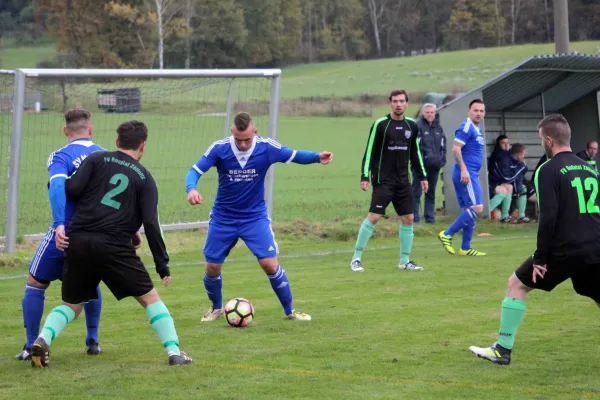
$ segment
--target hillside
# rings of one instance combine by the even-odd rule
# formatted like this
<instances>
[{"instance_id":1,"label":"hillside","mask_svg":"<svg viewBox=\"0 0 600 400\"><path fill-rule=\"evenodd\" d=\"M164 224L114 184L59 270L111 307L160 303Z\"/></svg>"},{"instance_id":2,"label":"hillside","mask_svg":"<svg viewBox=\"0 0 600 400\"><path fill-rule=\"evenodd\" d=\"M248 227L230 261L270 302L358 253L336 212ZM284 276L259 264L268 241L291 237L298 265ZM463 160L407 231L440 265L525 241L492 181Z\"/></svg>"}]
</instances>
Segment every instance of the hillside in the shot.
<instances>
[{"instance_id":1,"label":"hillside","mask_svg":"<svg viewBox=\"0 0 600 400\"><path fill-rule=\"evenodd\" d=\"M510 46L442 53L410 57L404 57L348 62L333 62L297 65L283 68L282 97L288 99L307 97L353 97L363 94L384 95L393 87L402 87L411 92L437 91L442 92L467 90L486 81L530 56L554 53L554 44ZM34 67L40 61L54 58L55 50L51 44L35 47L8 47L1 50L0 57L2 61L1 67L7 69L22 67ZM571 42L571 51L589 54L600 54L600 41Z\"/></svg>"}]
</instances>

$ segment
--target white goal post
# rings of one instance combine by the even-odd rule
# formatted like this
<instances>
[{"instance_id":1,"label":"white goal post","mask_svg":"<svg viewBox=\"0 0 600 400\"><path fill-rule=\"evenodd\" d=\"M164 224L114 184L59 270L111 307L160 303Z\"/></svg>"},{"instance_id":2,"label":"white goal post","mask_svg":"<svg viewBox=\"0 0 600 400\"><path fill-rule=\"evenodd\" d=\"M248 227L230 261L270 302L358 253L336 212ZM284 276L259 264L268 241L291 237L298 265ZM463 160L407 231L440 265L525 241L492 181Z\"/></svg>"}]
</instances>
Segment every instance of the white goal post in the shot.
<instances>
[{"instance_id":1,"label":"white goal post","mask_svg":"<svg viewBox=\"0 0 600 400\"><path fill-rule=\"evenodd\" d=\"M149 134L149 146L160 146L160 164L157 156L141 161L156 178L155 169L163 180L157 179L159 198L165 193L167 197L177 190L177 195L185 198L183 187L185 176L179 168L190 169L188 159L192 150L199 159L208 146L205 144L228 136L232 117L237 111L246 110L254 117L253 108L257 109L268 137L277 139L281 76L281 69L150 70L152 69L18 69L13 71L0 70L0 146L4 132L7 146L0 147L0 168L9 170L0 176L0 191L5 190L6 211L4 228L1 236L5 241L4 251L15 252L18 236L41 240L43 236L41 227L51 215L44 179L47 181L46 160L49 154L66 144L62 132L64 109L95 103L91 111L95 138L97 133L95 119L105 122L97 134L105 140L101 145L108 150L114 150L114 139L109 140L109 134L114 135L117 126L113 121L126 119L152 120L154 125ZM163 230L193 229L207 226L208 217L195 221L186 208L184 213L173 212L164 222ZM269 215L273 216L274 165L268 172L265 184L265 197ZM118 90L133 94L123 109L118 109L118 95L113 95ZM178 157L177 153L166 156L172 143L174 149L185 149L187 157ZM12 93L2 92L3 82L5 87L12 86ZM183 211L182 204L178 203L172 208ZM195 137L202 141L194 144ZM46 157L40 164L42 153ZM161 142L155 142L161 134ZM217 185L214 178L210 184ZM174 144L178 137L181 143ZM161 224L163 216L161 204ZM209 204L202 207L213 207Z\"/></svg>"}]
</instances>

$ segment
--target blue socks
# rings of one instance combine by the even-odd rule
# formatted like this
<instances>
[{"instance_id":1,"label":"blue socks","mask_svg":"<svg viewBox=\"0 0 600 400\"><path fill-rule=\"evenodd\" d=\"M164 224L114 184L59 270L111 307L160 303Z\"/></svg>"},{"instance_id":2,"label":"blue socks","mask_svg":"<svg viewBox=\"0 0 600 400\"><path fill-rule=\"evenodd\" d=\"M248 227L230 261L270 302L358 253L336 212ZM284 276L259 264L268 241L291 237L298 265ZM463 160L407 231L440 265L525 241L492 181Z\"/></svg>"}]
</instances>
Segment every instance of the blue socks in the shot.
<instances>
[{"instance_id":1,"label":"blue socks","mask_svg":"<svg viewBox=\"0 0 600 400\"><path fill-rule=\"evenodd\" d=\"M293 310L291 289L285 272L279 265L275 273L271 275L267 274L270 281L271 285L283 307L286 315L291 314ZM204 283L205 289L214 309L222 308L222 288L223 282L221 273L214 277L208 277L205 272L204 279Z\"/></svg>"},{"instance_id":2,"label":"blue socks","mask_svg":"<svg viewBox=\"0 0 600 400\"><path fill-rule=\"evenodd\" d=\"M279 266L274 274L267 274L270 281L271 285L284 309L285 314L289 315L293 312L292 299L292 295L290 286L285 272L279 264Z\"/></svg>"},{"instance_id":3,"label":"blue socks","mask_svg":"<svg viewBox=\"0 0 600 400\"><path fill-rule=\"evenodd\" d=\"M462 250L469 250L471 245L472 236L476 225L475 221L477 217L477 213L472 209L469 208L464 210L455 221L443 234L452 236L462 229L463 230L462 243Z\"/></svg>"},{"instance_id":4,"label":"blue socks","mask_svg":"<svg viewBox=\"0 0 600 400\"><path fill-rule=\"evenodd\" d=\"M212 303L213 309L219 309L223 307L222 302L222 276L220 273L214 277L208 277L205 272L204 279L204 284L206 292L208 296Z\"/></svg>"},{"instance_id":5,"label":"blue socks","mask_svg":"<svg viewBox=\"0 0 600 400\"><path fill-rule=\"evenodd\" d=\"M467 225L472 218L472 209L465 209L458 217L455 221L444 233L447 235L452 236L462 229Z\"/></svg>"},{"instance_id":6,"label":"blue socks","mask_svg":"<svg viewBox=\"0 0 600 400\"><path fill-rule=\"evenodd\" d=\"M98 299L89 302L84 305L84 310L86 322L87 330L86 345L91 338L97 343L99 343L98 336L98 332L99 326L102 307L102 296L100 286L98 286L97 291Z\"/></svg>"},{"instance_id":7,"label":"blue socks","mask_svg":"<svg viewBox=\"0 0 600 400\"><path fill-rule=\"evenodd\" d=\"M26 332L26 347L30 349L37 337L38 337L44 309L45 289L36 288L27 284L22 302L23 319Z\"/></svg>"},{"instance_id":8,"label":"blue socks","mask_svg":"<svg viewBox=\"0 0 600 400\"><path fill-rule=\"evenodd\" d=\"M41 289L27 284L24 296L22 300L22 306L24 325L26 332L26 347L30 348L39 335L41 322L44 310L45 294L45 289ZM102 306L102 297L100 287L97 287L98 299L90 302L84 305L87 329L86 344L90 339L94 339L98 344L98 331Z\"/></svg>"},{"instance_id":9,"label":"blue socks","mask_svg":"<svg viewBox=\"0 0 600 400\"><path fill-rule=\"evenodd\" d=\"M471 242L476 224L475 219L477 215L473 210L468 210L471 211L474 216L463 228L462 237L462 244L461 249L463 250L467 250L471 249Z\"/></svg>"}]
</instances>

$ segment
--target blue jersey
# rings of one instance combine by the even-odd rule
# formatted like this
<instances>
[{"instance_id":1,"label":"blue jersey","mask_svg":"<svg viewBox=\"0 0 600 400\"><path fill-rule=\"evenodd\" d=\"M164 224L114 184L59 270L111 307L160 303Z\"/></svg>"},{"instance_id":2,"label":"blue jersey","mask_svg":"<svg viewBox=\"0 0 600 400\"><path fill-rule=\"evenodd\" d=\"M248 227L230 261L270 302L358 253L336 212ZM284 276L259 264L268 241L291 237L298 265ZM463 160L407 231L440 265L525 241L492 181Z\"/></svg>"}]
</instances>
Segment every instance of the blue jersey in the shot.
<instances>
[{"instance_id":1,"label":"blue jersey","mask_svg":"<svg viewBox=\"0 0 600 400\"><path fill-rule=\"evenodd\" d=\"M201 176L212 167L216 167L219 175L218 191L210 218L224 220L252 220L267 216L266 203L264 197L264 180L270 165L279 162L289 163L296 157L296 151L288 148L271 139L255 136L252 145L249 150L242 152L237 148L233 137L214 142L203 156L193 165L193 169Z\"/></svg>"},{"instance_id":2,"label":"blue jersey","mask_svg":"<svg viewBox=\"0 0 600 400\"><path fill-rule=\"evenodd\" d=\"M50 199L54 219L52 227L55 228L59 225L67 225L75 212L76 202L66 199L66 195L64 192L64 181L72 174L76 171L88 155L96 151L106 151L89 139L76 139L64 147L52 153L48 160ZM60 182L60 185L55 184Z\"/></svg>"},{"instance_id":3,"label":"blue jersey","mask_svg":"<svg viewBox=\"0 0 600 400\"><path fill-rule=\"evenodd\" d=\"M478 172L482 166L484 154L485 141L479 127L476 127L471 120L468 118L461 123L455 133L455 141L459 143L463 144L462 151L462 158L469 172Z\"/></svg>"}]
</instances>

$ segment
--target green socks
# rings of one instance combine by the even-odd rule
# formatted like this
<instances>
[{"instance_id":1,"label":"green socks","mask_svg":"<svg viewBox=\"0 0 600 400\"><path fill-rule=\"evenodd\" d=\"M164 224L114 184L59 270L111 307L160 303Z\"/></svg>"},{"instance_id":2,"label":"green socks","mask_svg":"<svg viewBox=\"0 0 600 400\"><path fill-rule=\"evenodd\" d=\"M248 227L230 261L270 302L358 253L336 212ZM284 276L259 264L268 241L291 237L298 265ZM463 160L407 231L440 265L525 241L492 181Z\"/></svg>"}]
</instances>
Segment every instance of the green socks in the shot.
<instances>
[{"instance_id":1,"label":"green socks","mask_svg":"<svg viewBox=\"0 0 600 400\"><path fill-rule=\"evenodd\" d=\"M495 210L502 203L502 219L507 218L510 211L510 206L512 202L512 196L508 194L495 193L497 194L490 200L490 210ZM521 196L517 201L517 205L519 204L519 200L525 196ZM523 207L523 216L525 216L525 207ZM523 202L523 206L527 205ZM521 213L518 217L520 218ZM519 208L519 213L521 212Z\"/></svg>"},{"instance_id":2,"label":"green socks","mask_svg":"<svg viewBox=\"0 0 600 400\"><path fill-rule=\"evenodd\" d=\"M501 214L503 219L507 218L509 216L510 208L512 201L512 196L510 195L503 195L505 196L502 202Z\"/></svg>"},{"instance_id":3,"label":"green socks","mask_svg":"<svg viewBox=\"0 0 600 400\"><path fill-rule=\"evenodd\" d=\"M179 343L173 320L169 313L168 309L162 301L158 301L147 306L146 311L151 325L153 329L158 335L168 354L180 354Z\"/></svg>"},{"instance_id":4,"label":"green socks","mask_svg":"<svg viewBox=\"0 0 600 400\"><path fill-rule=\"evenodd\" d=\"M489 205L489 209L491 210L495 210L502 202L506 196L507 195L501 194L496 194L490 201Z\"/></svg>"},{"instance_id":5,"label":"green socks","mask_svg":"<svg viewBox=\"0 0 600 400\"><path fill-rule=\"evenodd\" d=\"M401 225L399 230L400 244L400 264L404 264L408 263L413 243L414 235L413 229L413 225Z\"/></svg>"},{"instance_id":6,"label":"green socks","mask_svg":"<svg viewBox=\"0 0 600 400\"><path fill-rule=\"evenodd\" d=\"M520 218L524 218L525 216L526 207L527 203L527 195L522 195L517 198L516 203L518 211L518 217Z\"/></svg>"},{"instance_id":7,"label":"green socks","mask_svg":"<svg viewBox=\"0 0 600 400\"><path fill-rule=\"evenodd\" d=\"M500 328L498 344L507 349L512 350L514 343L516 333L524 317L526 306L526 302L523 300L518 300L506 297L502 303L502 308Z\"/></svg>"},{"instance_id":8,"label":"green socks","mask_svg":"<svg viewBox=\"0 0 600 400\"><path fill-rule=\"evenodd\" d=\"M355 251L353 259L361 259L364 250L373 232L375 225L371 223L368 219L365 219L362 224L360 229L355 247Z\"/></svg>"},{"instance_id":9,"label":"green socks","mask_svg":"<svg viewBox=\"0 0 600 400\"><path fill-rule=\"evenodd\" d=\"M62 331L67 325L75 319L75 312L69 307L64 304L53 309L46 318L44 326L41 333L49 347L52 342Z\"/></svg>"}]
</instances>

